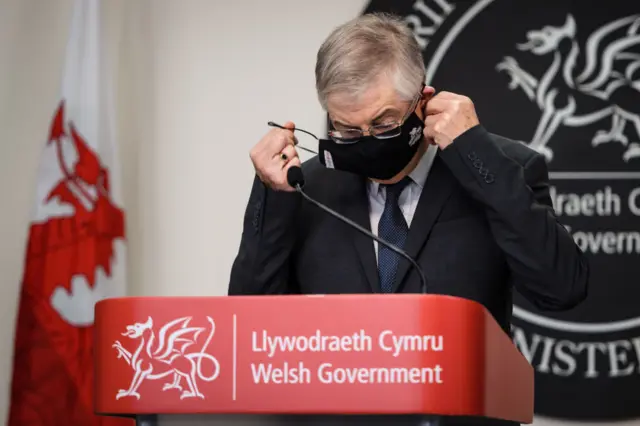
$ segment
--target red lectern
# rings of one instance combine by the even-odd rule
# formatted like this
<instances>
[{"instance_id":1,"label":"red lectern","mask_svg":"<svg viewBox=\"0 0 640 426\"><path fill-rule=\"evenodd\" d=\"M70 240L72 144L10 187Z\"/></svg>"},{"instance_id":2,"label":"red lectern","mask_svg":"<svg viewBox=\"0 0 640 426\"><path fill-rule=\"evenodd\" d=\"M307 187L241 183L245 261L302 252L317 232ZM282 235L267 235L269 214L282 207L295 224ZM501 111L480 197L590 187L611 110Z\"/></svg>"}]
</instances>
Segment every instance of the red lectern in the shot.
<instances>
[{"instance_id":1,"label":"red lectern","mask_svg":"<svg viewBox=\"0 0 640 426\"><path fill-rule=\"evenodd\" d=\"M529 423L533 420L533 369L482 305L465 299L433 295L341 295L337 296L283 296L114 298L101 301L95 307L96 371L95 412L104 415L131 416L180 413L207 414L249 413L258 414L421 414L435 416L480 416Z\"/></svg>"}]
</instances>

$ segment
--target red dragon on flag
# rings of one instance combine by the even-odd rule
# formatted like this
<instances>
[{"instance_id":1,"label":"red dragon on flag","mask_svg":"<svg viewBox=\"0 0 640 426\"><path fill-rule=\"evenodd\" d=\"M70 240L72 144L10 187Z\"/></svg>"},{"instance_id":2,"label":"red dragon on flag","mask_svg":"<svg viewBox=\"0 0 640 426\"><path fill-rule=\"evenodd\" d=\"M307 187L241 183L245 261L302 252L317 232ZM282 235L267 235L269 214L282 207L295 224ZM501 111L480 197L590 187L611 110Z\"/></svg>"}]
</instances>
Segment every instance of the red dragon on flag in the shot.
<instances>
[{"instance_id":1,"label":"red dragon on flag","mask_svg":"<svg viewBox=\"0 0 640 426\"><path fill-rule=\"evenodd\" d=\"M71 121L65 129L65 104L62 100L52 121L47 147L54 143L57 161L49 162L45 167L60 167L56 174L63 176L56 182L38 182L52 187L44 200L37 200L44 206L54 203L67 209L59 215L49 214L45 219L32 222L29 233L17 324L12 387L12 401L8 424L10 426L131 424L131 420L100 417L93 414L93 311L95 302L103 298L108 289L100 288L110 285L115 240L125 238L124 212L112 200L109 181L109 172ZM75 163L68 159L72 153Z\"/></svg>"}]
</instances>

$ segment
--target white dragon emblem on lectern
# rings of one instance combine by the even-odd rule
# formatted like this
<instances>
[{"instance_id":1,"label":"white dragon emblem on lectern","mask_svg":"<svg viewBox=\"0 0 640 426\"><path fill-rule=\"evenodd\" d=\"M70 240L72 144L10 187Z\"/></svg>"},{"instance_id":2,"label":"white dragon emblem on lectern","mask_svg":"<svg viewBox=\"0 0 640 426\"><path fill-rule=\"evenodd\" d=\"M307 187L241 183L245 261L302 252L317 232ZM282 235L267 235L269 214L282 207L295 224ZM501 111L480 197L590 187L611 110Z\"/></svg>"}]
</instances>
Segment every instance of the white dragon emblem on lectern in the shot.
<instances>
[{"instance_id":1,"label":"white dragon emblem on lectern","mask_svg":"<svg viewBox=\"0 0 640 426\"><path fill-rule=\"evenodd\" d=\"M540 30L527 31L527 43L517 45L518 49L540 57L549 56L552 60L544 73L539 79L522 68L513 57L508 56L495 67L499 71L506 71L511 77L509 89L521 88L530 100L536 103L542 113L537 128L529 146L544 154L549 162L553 159L553 150L547 145L560 126L583 127L610 117L611 129L602 129L594 134L591 142L594 147L603 143L618 142L627 148L621 156L626 163L640 156L640 139L629 139L640 137L640 14L617 19L599 28L589 35L583 49L576 40L577 26L573 16L569 14L563 26L546 26Z\"/></svg>"},{"instance_id":2,"label":"white dragon emblem on lectern","mask_svg":"<svg viewBox=\"0 0 640 426\"><path fill-rule=\"evenodd\" d=\"M188 351L192 346L198 343L198 337L208 328L189 326L192 317L183 317L172 321L161 327L157 335L153 328L153 321L150 316L145 323L137 323L127 326L127 331L121 335L140 341L137 347L132 353L126 349L120 341L116 341L112 346L118 350L118 358L123 358L132 367L134 374L128 389L122 389L116 394L116 399L128 396L140 399L139 388L144 380L156 380L172 375L174 380L163 385L163 392L174 388L181 392L180 399L192 397L204 398L198 387L198 379L209 382L214 380L218 377L220 370L220 365L217 359L206 352L215 331L215 324L212 318L207 316L210 327L209 333L199 349ZM213 371L211 375L205 376L202 371L202 359L210 360L213 366ZM181 383L182 378L186 383L187 388L183 390Z\"/></svg>"}]
</instances>

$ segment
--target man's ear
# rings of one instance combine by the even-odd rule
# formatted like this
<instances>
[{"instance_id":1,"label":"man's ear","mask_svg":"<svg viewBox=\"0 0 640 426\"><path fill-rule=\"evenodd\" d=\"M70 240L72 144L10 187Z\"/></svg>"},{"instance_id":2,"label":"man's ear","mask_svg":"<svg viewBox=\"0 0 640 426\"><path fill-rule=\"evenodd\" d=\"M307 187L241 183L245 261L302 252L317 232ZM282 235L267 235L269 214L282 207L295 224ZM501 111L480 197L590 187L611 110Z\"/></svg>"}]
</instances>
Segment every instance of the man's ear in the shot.
<instances>
[{"instance_id":1,"label":"man's ear","mask_svg":"<svg viewBox=\"0 0 640 426\"><path fill-rule=\"evenodd\" d=\"M424 97L428 99L433 96L434 96L435 92L436 91L434 87L425 85L423 88L422 93Z\"/></svg>"},{"instance_id":2,"label":"man's ear","mask_svg":"<svg viewBox=\"0 0 640 426\"><path fill-rule=\"evenodd\" d=\"M428 102L435 94L435 88L431 86L424 85L422 92L422 97L418 103L416 111L421 119L424 120L426 116L426 106Z\"/></svg>"},{"instance_id":3,"label":"man's ear","mask_svg":"<svg viewBox=\"0 0 640 426\"><path fill-rule=\"evenodd\" d=\"M426 98L423 94L423 96L419 101L416 107L415 111L421 120L425 120L426 116L426 109L427 103L429 98Z\"/></svg>"}]
</instances>

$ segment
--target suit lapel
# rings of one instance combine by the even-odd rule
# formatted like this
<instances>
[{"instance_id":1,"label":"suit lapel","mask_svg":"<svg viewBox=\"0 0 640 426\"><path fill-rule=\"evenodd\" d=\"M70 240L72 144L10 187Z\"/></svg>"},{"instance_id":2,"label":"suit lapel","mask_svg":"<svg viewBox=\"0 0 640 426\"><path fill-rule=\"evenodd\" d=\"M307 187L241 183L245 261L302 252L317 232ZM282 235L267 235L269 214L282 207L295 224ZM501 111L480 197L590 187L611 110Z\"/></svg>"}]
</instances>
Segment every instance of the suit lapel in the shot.
<instances>
[{"instance_id":1,"label":"suit lapel","mask_svg":"<svg viewBox=\"0 0 640 426\"><path fill-rule=\"evenodd\" d=\"M377 294L380 290L377 263L375 255L374 244L371 238L364 235L355 229L349 227L350 237L353 243L359 259L361 263L368 282L373 292ZM353 195L344 212L345 216L349 218L370 232L371 227L368 197L365 180L359 179L352 192Z\"/></svg>"},{"instance_id":2,"label":"suit lapel","mask_svg":"<svg viewBox=\"0 0 640 426\"><path fill-rule=\"evenodd\" d=\"M443 207L451 194L454 184L453 177L447 172L446 167L437 154L422 191L409 231L405 247L405 251L416 261L421 250L424 246L436 221ZM412 266L406 260L402 259L399 263L395 281L394 283L393 292L397 292L407 273Z\"/></svg>"}]
</instances>

